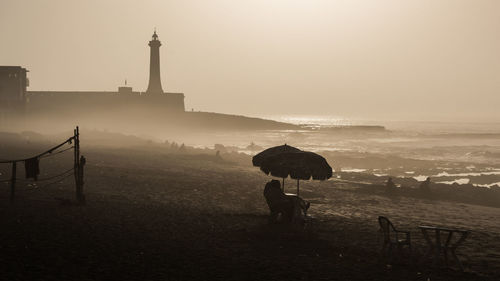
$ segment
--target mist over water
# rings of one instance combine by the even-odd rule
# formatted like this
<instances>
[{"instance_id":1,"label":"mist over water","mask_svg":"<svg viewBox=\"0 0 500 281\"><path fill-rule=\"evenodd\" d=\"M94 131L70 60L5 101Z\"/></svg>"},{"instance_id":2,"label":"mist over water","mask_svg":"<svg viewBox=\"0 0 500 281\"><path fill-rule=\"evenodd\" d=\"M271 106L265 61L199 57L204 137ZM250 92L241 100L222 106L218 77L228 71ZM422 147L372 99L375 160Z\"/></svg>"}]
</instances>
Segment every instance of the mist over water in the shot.
<instances>
[{"instance_id":1,"label":"mist over water","mask_svg":"<svg viewBox=\"0 0 500 281\"><path fill-rule=\"evenodd\" d=\"M303 124L325 126L341 126L364 125L380 125L389 130L394 130L418 133L461 133L465 134L480 133L500 133L500 122L496 121L486 122L457 121L453 122L449 121L429 121L419 120L391 119L372 119L354 118L338 116L318 115L263 115L262 117L278 121L296 124Z\"/></svg>"},{"instance_id":2,"label":"mist over water","mask_svg":"<svg viewBox=\"0 0 500 281\"><path fill-rule=\"evenodd\" d=\"M415 121L370 120L352 119L335 116L277 115L265 117L277 121L293 123L302 126L300 130L264 130L249 132L242 131L237 133L223 132L208 134L201 138L180 137L176 139L170 139L200 148L207 147L213 148L215 144L222 145L225 149L253 155L265 148L286 143L306 150L320 152L329 156L336 172L365 173L381 177L394 176L422 181L429 176L435 178L436 182L448 184L472 184L476 186L492 187L500 181L500 176L497 170L500 157L500 123L466 123ZM338 161L338 157L347 155L360 161ZM373 162L370 158L394 159L388 164L383 161ZM415 161L425 161L415 166Z\"/></svg>"},{"instance_id":3,"label":"mist over water","mask_svg":"<svg viewBox=\"0 0 500 281\"><path fill-rule=\"evenodd\" d=\"M197 140L189 143L196 146L207 145L214 140L231 145L244 146L252 142L263 145L271 145L282 142L292 142L307 146L314 150L365 150L376 144L386 144L411 145L415 148L420 147L447 146L479 146L483 145L494 146L500 145L500 122L474 122L466 123L462 122L418 121L374 120L348 118L336 116L288 115L264 115L263 118L294 124L302 126L308 130L272 130L260 131L256 133L235 135L231 133L226 134L222 133L210 135L206 138ZM339 131L331 131L327 129L343 128L355 128L365 126L382 126L384 130L361 133L361 129L349 134L343 133L339 135ZM353 142L348 143L342 142L336 142L336 138L341 136L347 138L351 137Z\"/></svg>"}]
</instances>

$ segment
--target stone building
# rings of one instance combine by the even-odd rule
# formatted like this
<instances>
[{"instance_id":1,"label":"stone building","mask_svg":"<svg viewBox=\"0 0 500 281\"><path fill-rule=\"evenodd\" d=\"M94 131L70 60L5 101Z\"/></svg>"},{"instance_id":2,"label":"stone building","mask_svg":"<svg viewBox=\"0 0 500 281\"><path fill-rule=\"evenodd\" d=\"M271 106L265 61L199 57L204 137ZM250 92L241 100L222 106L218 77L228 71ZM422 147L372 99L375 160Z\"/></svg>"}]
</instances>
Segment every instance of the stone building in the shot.
<instances>
[{"instance_id":1,"label":"stone building","mask_svg":"<svg viewBox=\"0 0 500 281\"><path fill-rule=\"evenodd\" d=\"M19 66L0 66L0 124L11 121L13 119L23 116L26 108L27 95L26 90L27 86L29 86L29 81L26 74L28 72L26 69Z\"/></svg>"},{"instance_id":2,"label":"stone building","mask_svg":"<svg viewBox=\"0 0 500 281\"><path fill-rule=\"evenodd\" d=\"M27 70L19 66L0 66L0 125L23 115L33 118L40 116L63 116L69 113L77 117L103 112L112 118L114 112L127 112L127 109L132 107L137 108L152 109L152 112L184 112L184 93L178 93L164 92L161 83L159 52L161 44L155 31L149 44L150 50L150 68L148 89L144 92L136 91L127 85L119 87L117 91L27 91L30 82L26 76Z\"/></svg>"}]
</instances>

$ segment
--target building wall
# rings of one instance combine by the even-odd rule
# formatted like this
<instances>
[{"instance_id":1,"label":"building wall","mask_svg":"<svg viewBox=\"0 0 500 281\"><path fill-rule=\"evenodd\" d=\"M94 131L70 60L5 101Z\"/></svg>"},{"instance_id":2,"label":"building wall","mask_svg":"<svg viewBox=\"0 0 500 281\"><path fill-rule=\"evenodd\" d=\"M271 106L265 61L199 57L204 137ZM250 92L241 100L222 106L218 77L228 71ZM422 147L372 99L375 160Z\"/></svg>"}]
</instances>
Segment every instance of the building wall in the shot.
<instances>
[{"instance_id":1,"label":"building wall","mask_svg":"<svg viewBox=\"0 0 500 281\"><path fill-rule=\"evenodd\" d=\"M19 66L0 66L0 100L6 102L24 102L25 99L26 89L28 82L26 75L27 70Z\"/></svg>"},{"instance_id":2,"label":"building wall","mask_svg":"<svg viewBox=\"0 0 500 281\"><path fill-rule=\"evenodd\" d=\"M0 66L0 128L14 127L27 123L45 120L47 124L65 118L74 122L85 120L90 126L94 122L98 123L104 120L114 124L118 121L129 122L141 120L154 120L158 122L169 121L170 113L179 113L185 110L183 93L168 93L148 94L140 92L134 92L131 87L119 87L118 91L25 91L29 81L26 76L27 69L17 66Z\"/></svg>"},{"instance_id":3,"label":"building wall","mask_svg":"<svg viewBox=\"0 0 500 281\"><path fill-rule=\"evenodd\" d=\"M29 91L27 94L26 127L42 130L48 130L52 128L58 128L71 127L77 125L87 128L118 130L125 132L153 130L153 127L160 128L170 123L184 113L184 95L180 93L167 93L159 95L149 96L143 93L130 91L112 92L67 92L45 91Z\"/></svg>"},{"instance_id":4,"label":"building wall","mask_svg":"<svg viewBox=\"0 0 500 281\"><path fill-rule=\"evenodd\" d=\"M28 115L58 115L62 114L85 115L101 113L108 113L110 114L129 110L140 109L156 111L160 112L164 111L169 112L184 112L184 94L180 93L165 93L161 95L150 96L143 93L131 91L130 88L115 92L104 92L48 91L27 91L27 109Z\"/></svg>"},{"instance_id":5,"label":"building wall","mask_svg":"<svg viewBox=\"0 0 500 281\"><path fill-rule=\"evenodd\" d=\"M26 98L26 88L28 85L28 80L26 76L27 70L19 66L0 66L0 126L13 120L23 116L25 110Z\"/></svg>"}]
</instances>

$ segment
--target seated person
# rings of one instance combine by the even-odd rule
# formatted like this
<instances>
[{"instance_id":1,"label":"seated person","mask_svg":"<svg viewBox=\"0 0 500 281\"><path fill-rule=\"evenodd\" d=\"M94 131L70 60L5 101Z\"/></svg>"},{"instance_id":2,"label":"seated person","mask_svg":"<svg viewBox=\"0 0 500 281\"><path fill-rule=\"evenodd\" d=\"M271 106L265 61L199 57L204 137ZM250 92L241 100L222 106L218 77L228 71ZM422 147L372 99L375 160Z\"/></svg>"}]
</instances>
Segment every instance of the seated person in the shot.
<instances>
[{"instance_id":1,"label":"seated person","mask_svg":"<svg viewBox=\"0 0 500 281\"><path fill-rule=\"evenodd\" d=\"M288 196L282 191L280 183L278 180L270 180L266 185L264 191L264 196L269 207L271 212L271 220L274 222L278 222L280 214L284 221L289 222L298 218L301 218L306 215L307 209L309 208L310 204L299 197L294 195Z\"/></svg>"},{"instance_id":2,"label":"seated person","mask_svg":"<svg viewBox=\"0 0 500 281\"><path fill-rule=\"evenodd\" d=\"M280 215L285 221L289 221L292 219L293 211L293 204L291 200L285 195L281 189L280 182L276 180L272 180L265 184L264 196L269 207L271 214L271 222L277 222Z\"/></svg>"}]
</instances>

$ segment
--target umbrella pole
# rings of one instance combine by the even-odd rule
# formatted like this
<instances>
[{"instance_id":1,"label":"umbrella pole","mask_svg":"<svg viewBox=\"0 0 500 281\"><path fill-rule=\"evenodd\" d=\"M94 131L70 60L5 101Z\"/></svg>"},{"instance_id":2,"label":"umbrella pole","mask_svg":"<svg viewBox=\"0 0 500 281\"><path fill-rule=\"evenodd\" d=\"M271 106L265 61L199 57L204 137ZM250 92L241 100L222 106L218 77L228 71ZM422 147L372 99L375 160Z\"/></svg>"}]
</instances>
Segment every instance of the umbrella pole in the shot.
<instances>
[{"instance_id":1,"label":"umbrella pole","mask_svg":"<svg viewBox=\"0 0 500 281\"><path fill-rule=\"evenodd\" d=\"M297 179L297 196L299 196L299 179Z\"/></svg>"},{"instance_id":2,"label":"umbrella pole","mask_svg":"<svg viewBox=\"0 0 500 281\"><path fill-rule=\"evenodd\" d=\"M281 178L283 179L282 182L283 180L282 187L283 193L285 190L285 184L284 186L285 182L285 178Z\"/></svg>"}]
</instances>

